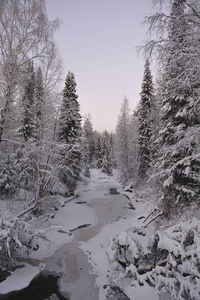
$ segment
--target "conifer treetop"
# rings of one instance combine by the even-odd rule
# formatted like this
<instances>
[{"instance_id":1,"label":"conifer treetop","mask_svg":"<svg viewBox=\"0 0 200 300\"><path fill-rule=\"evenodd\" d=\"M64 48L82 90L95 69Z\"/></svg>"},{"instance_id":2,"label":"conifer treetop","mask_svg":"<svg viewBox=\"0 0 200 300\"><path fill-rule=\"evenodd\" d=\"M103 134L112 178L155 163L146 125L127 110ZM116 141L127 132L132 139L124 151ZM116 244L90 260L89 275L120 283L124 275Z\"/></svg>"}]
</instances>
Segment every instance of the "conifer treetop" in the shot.
<instances>
[{"instance_id":1,"label":"conifer treetop","mask_svg":"<svg viewBox=\"0 0 200 300\"><path fill-rule=\"evenodd\" d=\"M76 93L76 87L77 85L75 80L75 76L73 72L69 71L66 77L65 82L65 86L63 91L63 95L64 97L69 99L70 100L75 100L79 97L78 96Z\"/></svg>"}]
</instances>

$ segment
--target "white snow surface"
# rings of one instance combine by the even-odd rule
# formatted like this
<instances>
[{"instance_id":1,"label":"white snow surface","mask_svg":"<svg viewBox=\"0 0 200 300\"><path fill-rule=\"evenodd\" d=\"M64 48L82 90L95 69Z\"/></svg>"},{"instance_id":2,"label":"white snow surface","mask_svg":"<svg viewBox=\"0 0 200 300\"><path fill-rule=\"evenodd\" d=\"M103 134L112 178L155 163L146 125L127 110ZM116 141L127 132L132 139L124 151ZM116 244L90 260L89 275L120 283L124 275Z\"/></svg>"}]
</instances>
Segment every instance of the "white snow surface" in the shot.
<instances>
[{"instance_id":1,"label":"white snow surface","mask_svg":"<svg viewBox=\"0 0 200 300\"><path fill-rule=\"evenodd\" d=\"M110 197L109 192L109 188L115 188L121 193L125 194L136 210L127 210L126 215L105 225L97 232L95 236L84 241L80 241L80 247L88 256L88 262L92 265L93 273L97 275L96 280L96 284L99 288L99 300L106 300L106 294L109 290L104 287L110 284L119 286L131 300L141 300L145 299L152 300L159 299L155 293L155 289L147 284L145 280L148 275L138 275L138 281L134 281L126 276L123 270L116 272L114 262L114 253L110 243L113 237L118 237L120 244L125 245L129 244L134 258L138 258L137 246L134 240L139 241L144 249L151 237L157 232L159 237L159 246L175 253L177 255L184 255L184 251L179 241L185 233L181 231L176 233L176 239L174 236L177 230L170 229L169 225L174 225L177 221L171 221L171 224L165 224L160 231L162 223L161 218L151 223L145 229L145 225L148 220L145 219L155 207L158 201L157 196L148 184L141 189L136 189L131 192L123 190L120 183L117 182L114 177L109 177L96 170L91 170L91 177L87 183L83 183L77 188L76 192L77 198L73 199L69 199L61 197L58 198L61 204L60 208L56 213L55 217L49 221L48 226L62 226L73 232L70 235L61 231L48 231L45 239L34 241L40 245L38 251L31 253L30 258L45 262L45 258L50 257L58 248L67 243L71 242L74 236L73 229L85 224L90 224L94 226L99 222L98 217L104 218L100 214L100 210L95 212L88 204L96 199L105 199ZM26 264L23 269L18 269L4 281L0 285L0 294L7 293L12 290L20 289L28 285L34 276L45 266L41 264L37 267ZM189 268L188 263L184 265L180 266L182 273ZM134 275L135 267L132 263L129 268L130 272ZM192 226L196 228L198 221L193 221ZM185 232L189 230L190 226L187 222ZM158 273L161 267L157 266L156 269ZM146 283L141 287L138 282ZM198 250L200 242L198 241L196 244ZM189 212L187 212L187 217L189 216ZM169 227L167 231L164 228Z\"/></svg>"},{"instance_id":2,"label":"white snow surface","mask_svg":"<svg viewBox=\"0 0 200 300\"><path fill-rule=\"evenodd\" d=\"M60 208L56 214L54 219L51 220L51 225L60 226L69 230L72 230L84 224L95 224L96 222L95 218L95 214L93 210L86 206L81 206L81 212L77 204L73 202L67 202L65 205L66 198L59 197L60 202L63 203ZM34 242L40 246L36 252L31 252L30 257L33 259L41 260L45 258L50 257L54 253L56 249L60 248L63 245L70 242L74 238L73 232L70 236L68 233L62 232L62 230L56 231L58 230L49 230L45 235L45 239L40 239Z\"/></svg>"},{"instance_id":3,"label":"white snow surface","mask_svg":"<svg viewBox=\"0 0 200 300\"><path fill-rule=\"evenodd\" d=\"M123 191L120 183L115 180L115 178L106 175L97 170L91 170L91 179L86 183L82 184L77 188L76 193L80 197L74 200L64 198L60 196L58 199L61 204L60 208L56 213L55 217L46 224L47 227L52 225L59 226L72 230L84 224L89 224L93 225L98 224L98 219L94 209L93 209L87 205L76 204L76 202L86 202L86 204L95 199L108 198L109 196L109 188L115 188L121 193ZM135 216L135 211L131 210L125 217L104 226L96 236L85 242L81 242L80 248L89 256L89 261L92 265L94 274L97 274L96 284L100 288L99 295L100 300L106 299L106 289L102 287L108 283L107 272L110 268L110 264L107 255L107 251L110 238L126 230L134 225L140 224ZM39 245L39 249L30 253L30 259L42 261L45 262L45 258L50 257L58 248L67 243L71 242L74 236L73 231L71 235L55 230L45 232L45 239L37 239L34 243ZM17 269L13 274L0 284L0 294L7 293L14 290L18 290L28 286L33 277L40 272L41 266L36 267L25 263L25 267L21 269ZM143 205L144 203L142 198L137 205L137 216L144 213L145 208L147 212L151 209L152 205L150 202L146 203L146 209ZM132 293L130 286L125 282L121 289L128 293ZM147 233L147 235L140 238L144 241L145 243L151 235L151 233ZM128 196L133 198L131 201L135 204L135 195L131 193L127 192ZM144 296L144 289L140 289L140 292L136 294L139 300L140 294ZM37 226L40 227L40 221L42 226L44 226L43 220L37 220ZM149 292L146 286L148 299L151 300L149 297ZM31 264L31 260L27 260ZM21 273L21 277L17 275ZM149 288L150 292L153 288Z\"/></svg>"}]
</instances>

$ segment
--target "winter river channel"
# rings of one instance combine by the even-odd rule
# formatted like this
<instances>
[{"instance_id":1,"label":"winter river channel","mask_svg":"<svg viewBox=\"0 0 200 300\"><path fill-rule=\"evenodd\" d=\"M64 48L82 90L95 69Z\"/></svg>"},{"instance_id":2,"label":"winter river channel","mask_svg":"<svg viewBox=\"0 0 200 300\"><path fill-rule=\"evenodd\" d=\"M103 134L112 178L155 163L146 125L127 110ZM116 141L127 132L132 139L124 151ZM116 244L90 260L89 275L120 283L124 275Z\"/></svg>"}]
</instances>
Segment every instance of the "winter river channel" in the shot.
<instances>
[{"instance_id":1,"label":"winter river channel","mask_svg":"<svg viewBox=\"0 0 200 300\"><path fill-rule=\"evenodd\" d=\"M73 240L56 251L53 255L47 262L46 269L52 271L56 270L63 274L60 281L60 285L62 290L67 292L69 295L68 299L76 300L81 299L98 299L99 291L95 284L95 279L96 275L92 274L92 269L91 265L88 261L88 256L79 248L80 244L86 242L97 235L106 224L115 222L119 218L124 216L128 212L127 199L123 196L119 194L111 195L107 198L93 199L89 204L95 211L98 223L94 226L90 226L84 225L87 227L80 228L75 231L75 235ZM77 205L85 205L80 203L79 201ZM90 255L89 250L87 255Z\"/></svg>"},{"instance_id":2,"label":"winter river channel","mask_svg":"<svg viewBox=\"0 0 200 300\"><path fill-rule=\"evenodd\" d=\"M126 220L126 216L129 210L127 198L116 190L120 186L115 182L111 180L106 181L106 177L87 189L87 185L85 188L85 194L83 198L80 193L78 197L65 204L62 208L63 212L67 211L68 203L73 204L76 208L76 214L73 218L79 218L80 214L84 214L84 208L88 209L92 212L94 220L92 223L88 216L88 222L83 223L72 230L73 239L55 250L52 255L42 260L45 266L43 271L33 279L29 286L19 291L4 295L2 299L9 299L21 300L26 299L33 300L48 299L53 300L60 299L81 300L92 300L94 299L101 300L99 285L102 276L104 283L107 271L106 268L106 247L109 241L109 237L113 237L113 231L109 232L109 226L115 227L122 219ZM126 298L116 296L108 299L127 299ZM98 271L99 265L101 269Z\"/></svg>"}]
</instances>

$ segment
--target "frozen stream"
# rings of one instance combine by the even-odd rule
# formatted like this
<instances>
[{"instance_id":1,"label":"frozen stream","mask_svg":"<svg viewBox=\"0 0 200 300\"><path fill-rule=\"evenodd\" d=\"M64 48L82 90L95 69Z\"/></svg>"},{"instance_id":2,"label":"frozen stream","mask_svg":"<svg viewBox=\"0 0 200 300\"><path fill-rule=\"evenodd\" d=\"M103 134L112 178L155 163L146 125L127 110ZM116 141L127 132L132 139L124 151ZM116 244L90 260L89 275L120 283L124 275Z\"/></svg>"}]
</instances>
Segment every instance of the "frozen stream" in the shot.
<instances>
[{"instance_id":1,"label":"frozen stream","mask_svg":"<svg viewBox=\"0 0 200 300\"><path fill-rule=\"evenodd\" d=\"M60 281L60 288L63 295L69 299L74 300L87 299L91 300L95 299L99 299L99 292L95 282L96 275L92 273L92 269L91 265L88 261L87 255L79 248L80 244L84 244L97 235L105 225L115 222L124 216L128 213L128 206L126 197L116 192L116 190L111 188L111 194L105 198L94 199L88 203L82 203L77 201L78 209L81 213L81 205L88 205L93 209L94 209L97 220L97 224L93 226L86 224L81 228L75 230L75 234L74 238L70 243L66 244L57 250L47 261L46 270L58 272L62 274Z\"/></svg>"},{"instance_id":2,"label":"frozen stream","mask_svg":"<svg viewBox=\"0 0 200 300\"><path fill-rule=\"evenodd\" d=\"M127 216L129 209L127 198L116 190L121 187L112 177L108 177L97 174L97 178L91 181L84 189L79 191L79 197L71 201L64 204L56 214L55 219L52 220L54 224L60 224L72 231L73 235L68 237L62 233L58 233L54 236L62 241L59 247L52 242L49 246L54 249L50 255L40 247L41 255L37 251L31 259L26 260L27 263L37 270L37 266L42 263L45 266L42 272L33 279L28 286L25 284L23 289L13 288L16 291L8 294L1 295L0 299L7 300L26 300L42 300L47 299L52 300L63 299L74 300L94 300L92 299L100 300L105 298L101 293L107 280L107 271L109 267L106 254L109 238L121 230L125 221L124 228L127 228ZM0 285L0 295L1 291L1 287L7 290L6 285L10 287L10 292L14 286L11 280ZM128 299L115 296L107 299ZM27 278L21 276L23 281Z\"/></svg>"}]
</instances>

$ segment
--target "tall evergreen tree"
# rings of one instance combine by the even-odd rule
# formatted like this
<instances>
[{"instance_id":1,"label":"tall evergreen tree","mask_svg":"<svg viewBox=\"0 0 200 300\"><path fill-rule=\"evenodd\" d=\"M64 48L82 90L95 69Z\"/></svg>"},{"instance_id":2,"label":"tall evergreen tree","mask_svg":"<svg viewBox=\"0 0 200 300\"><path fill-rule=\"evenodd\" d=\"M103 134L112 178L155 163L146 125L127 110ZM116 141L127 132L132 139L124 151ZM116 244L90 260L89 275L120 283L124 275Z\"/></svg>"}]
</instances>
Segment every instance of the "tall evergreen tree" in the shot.
<instances>
[{"instance_id":1,"label":"tall evergreen tree","mask_svg":"<svg viewBox=\"0 0 200 300\"><path fill-rule=\"evenodd\" d=\"M102 162L102 145L101 134L99 132L95 132L96 134L95 152L95 157L98 169L99 167L100 169Z\"/></svg>"},{"instance_id":2,"label":"tall evergreen tree","mask_svg":"<svg viewBox=\"0 0 200 300\"><path fill-rule=\"evenodd\" d=\"M100 166L101 170L108 175L112 175L112 167L113 169L112 162L112 158L113 160L112 153L112 134L111 134L106 130L101 134L102 146L101 151L101 155L100 164L97 165Z\"/></svg>"},{"instance_id":3,"label":"tall evergreen tree","mask_svg":"<svg viewBox=\"0 0 200 300\"><path fill-rule=\"evenodd\" d=\"M79 177L81 169L81 150L80 146L81 128L81 116L79 111L80 107L79 103L77 99L78 97L76 93L76 86L75 77L73 73L69 71L65 81L65 85L63 93L63 97L60 114L59 125L58 138L61 145L60 160L61 167L60 176L61 180L66 184L68 188L70 193L73 193L76 187L77 181Z\"/></svg>"},{"instance_id":4,"label":"tall evergreen tree","mask_svg":"<svg viewBox=\"0 0 200 300\"><path fill-rule=\"evenodd\" d=\"M93 126L91 121L91 117L90 115L85 117L82 132L82 140L83 154L82 156L84 164L90 165L94 159L95 147L94 139L94 135Z\"/></svg>"},{"instance_id":5,"label":"tall evergreen tree","mask_svg":"<svg viewBox=\"0 0 200 300\"><path fill-rule=\"evenodd\" d=\"M26 141L30 138L34 138L35 124L35 118L34 113L35 109L34 105L34 101L35 81L35 75L33 61L30 61L27 68L25 82L24 92L23 103L23 124L22 131L25 142Z\"/></svg>"},{"instance_id":6,"label":"tall evergreen tree","mask_svg":"<svg viewBox=\"0 0 200 300\"><path fill-rule=\"evenodd\" d=\"M200 169L199 140L200 118L200 74L197 69L199 63L199 59L195 53L199 48L196 38L196 28L189 18L188 7L186 12L186 0L174 0L172 6L169 27L168 39L166 43L165 71L164 75L165 83L163 84L162 101L161 109L162 109L161 129L159 134L161 147L157 167L158 175L163 183L165 190L166 205L172 201L176 202L184 200L190 201L190 200L200 196L200 182L199 175Z\"/></svg>"},{"instance_id":7,"label":"tall evergreen tree","mask_svg":"<svg viewBox=\"0 0 200 300\"><path fill-rule=\"evenodd\" d=\"M75 77L73 73L69 71L66 78L65 83L65 85L63 93L63 99L61 107L59 126L59 139L60 141L68 144L69 143L76 143L78 137L79 138L81 134L81 116L79 110L80 110L80 106L78 101L78 97L76 93L76 86Z\"/></svg>"},{"instance_id":8,"label":"tall evergreen tree","mask_svg":"<svg viewBox=\"0 0 200 300\"><path fill-rule=\"evenodd\" d=\"M130 151L130 155L131 159L130 159L133 172L132 178L136 180L138 179L138 167L139 163L138 154L138 150L139 146L138 141L138 118L137 111L138 110L134 111L131 117L131 122L130 126L131 130Z\"/></svg>"},{"instance_id":9,"label":"tall evergreen tree","mask_svg":"<svg viewBox=\"0 0 200 300\"><path fill-rule=\"evenodd\" d=\"M37 139L39 139L42 132L43 125L44 121L44 88L43 77L41 67L38 67L35 78L35 95L34 99L35 111L36 132Z\"/></svg>"},{"instance_id":10,"label":"tall evergreen tree","mask_svg":"<svg viewBox=\"0 0 200 300\"><path fill-rule=\"evenodd\" d=\"M138 113L138 136L139 150L138 154L139 158L139 165L138 172L141 177L145 176L148 169L149 169L152 158L152 148L153 122L152 116L154 107L154 96L153 81L150 68L150 64L148 59L145 64L143 81L142 85L141 98Z\"/></svg>"}]
</instances>

